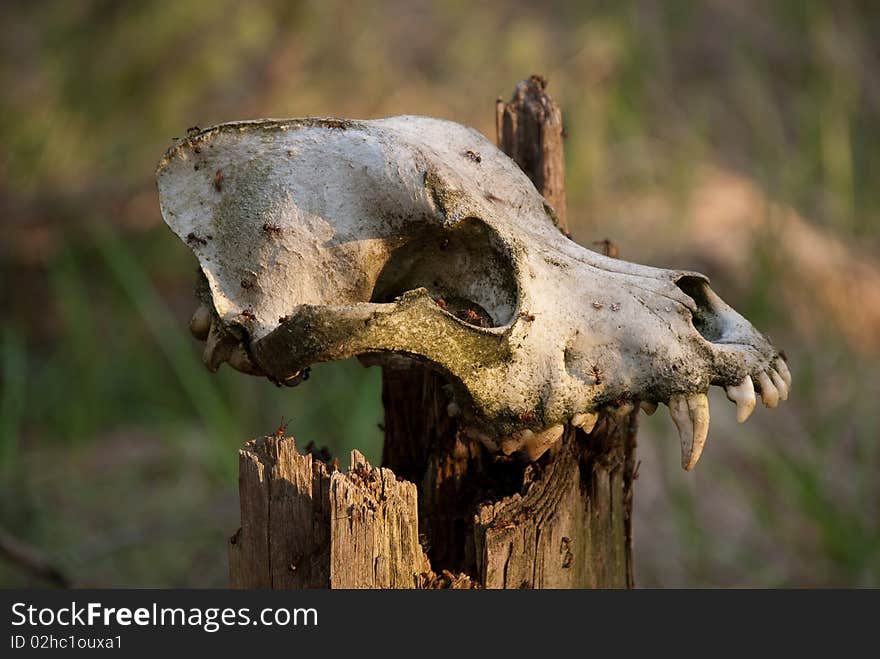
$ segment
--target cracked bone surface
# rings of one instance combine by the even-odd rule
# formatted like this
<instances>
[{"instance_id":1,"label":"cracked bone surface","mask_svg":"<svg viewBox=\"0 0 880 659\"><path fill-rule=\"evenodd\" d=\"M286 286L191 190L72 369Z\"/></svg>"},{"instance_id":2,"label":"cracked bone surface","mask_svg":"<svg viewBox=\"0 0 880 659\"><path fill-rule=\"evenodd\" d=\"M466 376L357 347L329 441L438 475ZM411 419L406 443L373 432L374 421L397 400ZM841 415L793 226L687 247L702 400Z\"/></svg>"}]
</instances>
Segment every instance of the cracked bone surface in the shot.
<instances>
[{"instance_id":1,"label":"cracked bone surface","mask_svg":"<svg viewBox=\"0 0 880 659\"><path fill-rule=\"evenodd\" d=\"M563 235L554 224L554 213L517 165L475 130L451 122L424 117L406 116L370 121L327 119L260 120L219 125L182 139L166 153L157 170L161 210L167 224L196 254L203 274L202 303L190 328L206 342L204 361L214 371L223 361L246 373L265 375L277 383L298 384L312 363L355 357L397 368L413 360L437 369L450 381L450 404L467 432L495 450L522 451L534 460L558 440L565 423L591 430L600 412L615 414L641 401L648 412L667 402L681 434L685 469L695 466L710 423L705 393L712 384L725 387L744 418L754 402L753 381L768 407L787 395L791 377L783 357L760 332L716 295L702 274L637 265L589 251Z\"/></svg>"}]
</instances>

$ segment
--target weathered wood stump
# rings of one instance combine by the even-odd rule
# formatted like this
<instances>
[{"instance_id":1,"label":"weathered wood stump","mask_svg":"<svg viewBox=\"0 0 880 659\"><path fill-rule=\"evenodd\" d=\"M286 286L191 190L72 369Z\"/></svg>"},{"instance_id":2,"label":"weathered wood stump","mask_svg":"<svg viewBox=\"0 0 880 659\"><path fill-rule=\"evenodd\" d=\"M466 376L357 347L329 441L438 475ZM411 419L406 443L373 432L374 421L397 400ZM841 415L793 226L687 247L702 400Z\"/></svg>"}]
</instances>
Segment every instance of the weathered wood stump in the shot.
<instances>
[{"instance_id":1,"label":"weathered wood stump","mask_svg":"<svg viewBox=\"0 0 880 659\"><path fill-rule=\"evenodd\" d=\"M331 468L307 453L299 454L292 438L271 436L249 442L240 453L242 527L230 541L229 550L231 586L245 588L410 588L422 585L430 575L429 565L418 539L417 491L414 485L398 478L388 469L371 467L360 452L352 451L350 470L346 473Z\"/></svg>"},{"instance_id":2,"label":"weathered wood stump","mask_svg":"<svg viewBox=\"0 0 880 659\"><path fill-rule=\"evenodd\" d=\"M231 586L250 588L398 588L402 587L571 588L632 588L632 495L638 407L625 406L615 415L603 415L589 435L569 426L560 441L536 462L489 454L481 444L469 439L448 412L444 377L420 365L400 369L384 368L382 397L385 410L385 438L382 469L370 467L359 453L353 451L350 470L345 474L295 450L293 439L274 437L249 442L241 452L240 486L242 527L229 542ZM510 102L497 101L497 144L521 166L554 209L559 229L567 234L564 177L562 112L546 92L544 79L536 76L519 83Z\"/></svg>"}]
</instances>

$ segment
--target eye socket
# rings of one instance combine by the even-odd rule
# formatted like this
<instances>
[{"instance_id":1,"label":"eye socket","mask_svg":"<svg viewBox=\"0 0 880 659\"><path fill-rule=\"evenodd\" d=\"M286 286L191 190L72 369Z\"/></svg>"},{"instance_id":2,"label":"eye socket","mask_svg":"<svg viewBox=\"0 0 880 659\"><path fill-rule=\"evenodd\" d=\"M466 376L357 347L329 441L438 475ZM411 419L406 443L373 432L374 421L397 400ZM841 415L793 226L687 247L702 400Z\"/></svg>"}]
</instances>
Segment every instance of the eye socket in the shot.
<instances>
[{"instance_id":1,"label":"eye socket","mask_svg":"<svg viewBox=\"0 0 880 659\"><path fill-rule=\"evenodd\" d=\"M465 218L450 229L426 224L423 232L409 237L405 243L394 251L381 272L374 287L371 302L388 302L410 290L425 288L438 303L465 322L482 327L495 327L509 324L515 315L517 287L510 258L505 253L494 231L479 218Z\"/></svg>"},{"instance_id":2,"label":"eye socket","mask_svg":"<svg viewBox=\"0 0 880 659\"><path fill-rule=\"evenodd\" d=\"M694 301L696 309L692 314L692 322L695 328L708 342L720 342L724 334L724 326L723 321L714 304L715 296L704 279L694 276L684 275L675 282L679 289Z\"/></svg>"}]
</instances>

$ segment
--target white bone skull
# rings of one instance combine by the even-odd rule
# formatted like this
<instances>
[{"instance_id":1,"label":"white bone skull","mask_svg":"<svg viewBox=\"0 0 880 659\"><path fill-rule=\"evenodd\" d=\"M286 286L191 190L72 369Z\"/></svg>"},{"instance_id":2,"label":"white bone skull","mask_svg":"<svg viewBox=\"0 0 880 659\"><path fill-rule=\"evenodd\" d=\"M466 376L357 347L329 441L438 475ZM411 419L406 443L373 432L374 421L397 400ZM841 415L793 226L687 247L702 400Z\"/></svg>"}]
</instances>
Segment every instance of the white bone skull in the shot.
<instances>
[{"instance_id":1,"label":"white bone skull","mask_svg":"<svg viewBox=\"0 0 880 659\"><path fill-rule=\"evenodd\" d=\"M507 452L523 449L534 459L561 436L566 422L590 432L601 409L619 413L639 404L648 412L666 402L682 438L682 465L690 470L700 456L709 426L707 387L725 386L742 422L754 408L756 388L769 408L787 396L791 378L785 361L762 334L712 292L704 275L641 266L601 255L572 242L555 227L553 211L518 166L475 130L444 120L406 116L372 121L305 119L228 123L193 134L170 149L157 168L160 203L165 222L196 252L205 280L203 303L190 325L197 336L207 339L204 360L212 371L225 361L239 370L293 385L301 381L310 364L358 356L365 361L392 364L415 360L443 372L451 384L450 414L462 413L466 429L492 449Z\"/></svg>"}]
</instances>

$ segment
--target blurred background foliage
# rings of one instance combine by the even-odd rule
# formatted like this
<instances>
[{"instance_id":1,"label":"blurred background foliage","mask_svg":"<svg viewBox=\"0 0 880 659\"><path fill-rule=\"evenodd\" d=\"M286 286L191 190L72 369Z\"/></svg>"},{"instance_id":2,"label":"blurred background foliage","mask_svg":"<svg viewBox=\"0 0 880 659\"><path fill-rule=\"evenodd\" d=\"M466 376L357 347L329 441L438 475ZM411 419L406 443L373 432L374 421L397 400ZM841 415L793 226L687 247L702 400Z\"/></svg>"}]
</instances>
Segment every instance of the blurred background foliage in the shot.
<instances>
[{"instance_id":1,"label":"blurred background foliage","mask_svg":"<svg viewBox=\"0 0 880 659\"><path fill-rule=\"evenodd\" d=\"M509 2L323 1L9 2L0 4L0 303L0 531L40 552L79 586L217 586L226 584L225 540L238 527L236 449L246 438L274 431L284 417L301 445L313 440L340 455L355 445L376 461L381 449L380 372L351 363L318 366L308 383L292 392L225 369L211 376L200 363L199 346L187 335L196 260L160 221L153 172L161 153L190 126L265 116L344 116L366 118L405 113L435 115L470 124L494 139L494 101L531 72L545 75L566 116L569 218L581 244L610 237L627 259L655 265L701 269L713 278L713 287L787 351L796 378L792 399L772 413L762 410L738 428L730 404L713 392L710 443L695 474L680 472L676 434L665 413L643 419L636 499L637 582L643 586L880 586L880 409L880 4L864 2L758 1ZM0 560L0 586L40 583L12 563Z\"/></svg>"}]
</instances>

